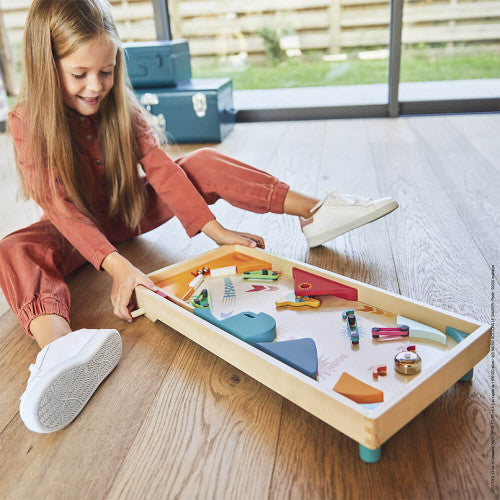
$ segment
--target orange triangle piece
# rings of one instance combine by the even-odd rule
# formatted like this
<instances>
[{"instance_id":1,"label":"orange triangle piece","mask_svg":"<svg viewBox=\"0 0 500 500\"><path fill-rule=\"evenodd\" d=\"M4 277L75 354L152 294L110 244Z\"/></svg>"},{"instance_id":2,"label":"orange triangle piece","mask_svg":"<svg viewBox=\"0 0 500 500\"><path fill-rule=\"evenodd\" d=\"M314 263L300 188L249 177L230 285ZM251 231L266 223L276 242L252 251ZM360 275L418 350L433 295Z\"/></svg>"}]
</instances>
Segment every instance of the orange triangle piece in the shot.
<instances>
[{"instance_id":1,"label":"orange triangle piece","mask_svg":"<svg viewBox=\"0 0 500 500\"><path fill-rule=\"evenodd\" d=\"M384 402L383 392L359 380L345 372L344 371L333 389L333 390L358 403L373 403Z\"/></svg>"},{"instance_id":2,"label":"orange triangle piece","mask_svg":"<svg viewBox=\"0 0 500 500\"><path fill-rule=\"evenodd\" d=\"M348 286L294 267L293 270L293 275L295 287L295 296L332 295L350 301L358 301L358 294L357 289Z\"/></svg>"}]
</instances>

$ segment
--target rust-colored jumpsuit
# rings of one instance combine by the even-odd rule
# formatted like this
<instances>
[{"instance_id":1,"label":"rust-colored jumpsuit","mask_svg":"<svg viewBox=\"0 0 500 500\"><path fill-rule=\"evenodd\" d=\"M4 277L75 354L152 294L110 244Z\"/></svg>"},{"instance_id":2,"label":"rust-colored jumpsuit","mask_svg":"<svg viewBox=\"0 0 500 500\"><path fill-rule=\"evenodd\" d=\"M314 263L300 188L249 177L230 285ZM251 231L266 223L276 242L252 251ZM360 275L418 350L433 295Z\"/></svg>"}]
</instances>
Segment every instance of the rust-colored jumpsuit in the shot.
<instances>
[{"instance_id":1,"label":"rust-colored jumpsuit","mask_svg":"<svg viewBox=\"0 0 500 500\"><path fill-rule=\"evenodd\" d=\"M206 223L215 218L208 206L221 198L238 207L259 213L271 212L282 213L284 202L289 186L269 174L221 154L212 148L201 148L174 161L160 148L149 127L141 117L133 120L140 153L140 163L146 175L144 179L148 196L147 208L138 231L132 232L120 218L109 218L108 213L108 198L103 181L103 163L98 142L98 122L96 116L83 116L72 110L67 110L71 127L76 127L76 142L82 166L91 170L96 213L101 229L81 214L72 203L64 201L69 213L65 216L48 206L42 207L44 215L40 221L10 234L0 241L0 285L11 308L28 334L30 322L41 314L58 314L69 322L70 296L64 277L88 260L99 271L105 257L116 249L113 244L154 229L174 216L178 217L189 236L195 236ZM20 167L29 192L33 169L29 147L25 138L26 123L22 110L17 109L9 113L9 123Z\"/></svg>"}]
</instances>

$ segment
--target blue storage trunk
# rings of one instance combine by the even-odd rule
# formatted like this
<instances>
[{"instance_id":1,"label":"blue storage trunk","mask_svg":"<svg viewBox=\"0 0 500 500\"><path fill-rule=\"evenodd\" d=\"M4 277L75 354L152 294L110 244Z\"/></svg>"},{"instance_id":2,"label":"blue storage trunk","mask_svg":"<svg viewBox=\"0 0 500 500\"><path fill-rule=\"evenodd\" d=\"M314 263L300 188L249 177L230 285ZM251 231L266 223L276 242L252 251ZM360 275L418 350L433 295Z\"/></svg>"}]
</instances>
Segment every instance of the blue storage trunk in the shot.
<instances>
[{"instance_id":1,"label":"blue storage trunk","mask_svg":"<svg viewBox=\"0 0 500 500\"><path fill-rule=\"evenodd\" d=\"M228 78L220 79L211 79L194 79L188 82L184 82L173 88L136 89L136 94L142 104L165 125L169 142L184 143L194 143L221 142L230 132L234 127L236 111L233 107L232 81Z\"/></svg>"},{"instance_id":2,"label":"blue storage trunk","mask_svg":"<svg viewBox=\"0 0 500 500\"><path fill-rule=\"evenodd\" d=\"M166 87L173 86L180 82L191 79L191 66L188 42L183 39L179 40L127 43L123 44L129 77L134 88Z\"/></svg>"}]
</instances>

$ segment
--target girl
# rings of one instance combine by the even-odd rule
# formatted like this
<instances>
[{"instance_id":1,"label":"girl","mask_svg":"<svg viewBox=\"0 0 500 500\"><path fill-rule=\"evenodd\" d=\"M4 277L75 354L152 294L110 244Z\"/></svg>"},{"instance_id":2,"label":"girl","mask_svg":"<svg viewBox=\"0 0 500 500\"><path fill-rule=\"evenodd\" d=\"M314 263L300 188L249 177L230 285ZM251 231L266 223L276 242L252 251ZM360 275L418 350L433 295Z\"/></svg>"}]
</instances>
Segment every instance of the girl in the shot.
<instances>
[{"instance_id":1,"label":"girl","mask_svg":"<svg viewBox=\"0 0 500 500\"><path fill-rule=\"evenodd\" d=\"M16 152L16 161L25 191L44 209L44 215L40 221L3 239L0 244L0 285L11 307L27 333L37 341L41 349L34 364L20 406L20 416L30 430L43 433L59 430L69 424L83 408L98 386L117 364L121 354L121 338L116 330L71 330L69 322L70 295L63 277L87 261L110 274L113 281L111 297L115 315L126 321L132 321L129 309L132 292L139 284L155 291L154 283L116 250L112 244L151 230L176 215L190 237L202 231L217 243L265 247L261 236L229 230L218 223L208 206L221 198L236 206L260 213L269 212L299 215L309 246L316 246L349 230L376 219L397 208L397 203L389 198L372 201L331 192L322 202L294 191L273 176L205 147L174 161L161 149L129 87L119 38L105 0L34 0L28 13L24 37L24 78L18 103L9 115L9 123ZM138 162L144 171L139 173Z\"/></svg>"}]
</instances>

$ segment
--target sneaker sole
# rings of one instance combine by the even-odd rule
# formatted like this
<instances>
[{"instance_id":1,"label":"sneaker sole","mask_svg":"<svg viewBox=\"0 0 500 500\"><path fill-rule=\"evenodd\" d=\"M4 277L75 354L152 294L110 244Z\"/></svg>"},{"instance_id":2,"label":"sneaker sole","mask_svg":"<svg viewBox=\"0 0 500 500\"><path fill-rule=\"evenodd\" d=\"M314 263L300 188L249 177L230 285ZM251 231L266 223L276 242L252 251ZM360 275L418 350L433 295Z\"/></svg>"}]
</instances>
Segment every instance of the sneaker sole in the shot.
<instances>
[{"instance_id":1,"label":"sneaker sole","mask_svg":"<svg viewBox=\"0 0 500 500\"><path fill-rule=\"evenodd\" d=\"M399 205L394 199L392 202L371 213L364 216L349 224L347 224L333 231L328 231L312 237L306 237L308 245L311 248L318 246L347 232L361 226L375 221L397 209Z\"/></svg>"},{"instance_id":2,"label":"sneaker sole","mask_svg":"<svg viewBox=\"0 0 500 500\"><path fill-rule=\"evenodd\" d=\"M20 414L23 421L30 430L40 433L48 433L57 431L63 428L73 421L85 406L98 387L117 365L121 357L122 347L121 337L115 330L104 336L95 334L78 354L65 362L65 367L57 366L52 369L54 373L51 378L50 373L27 391L20 404Z\"/></svg>"}]
</instances>

